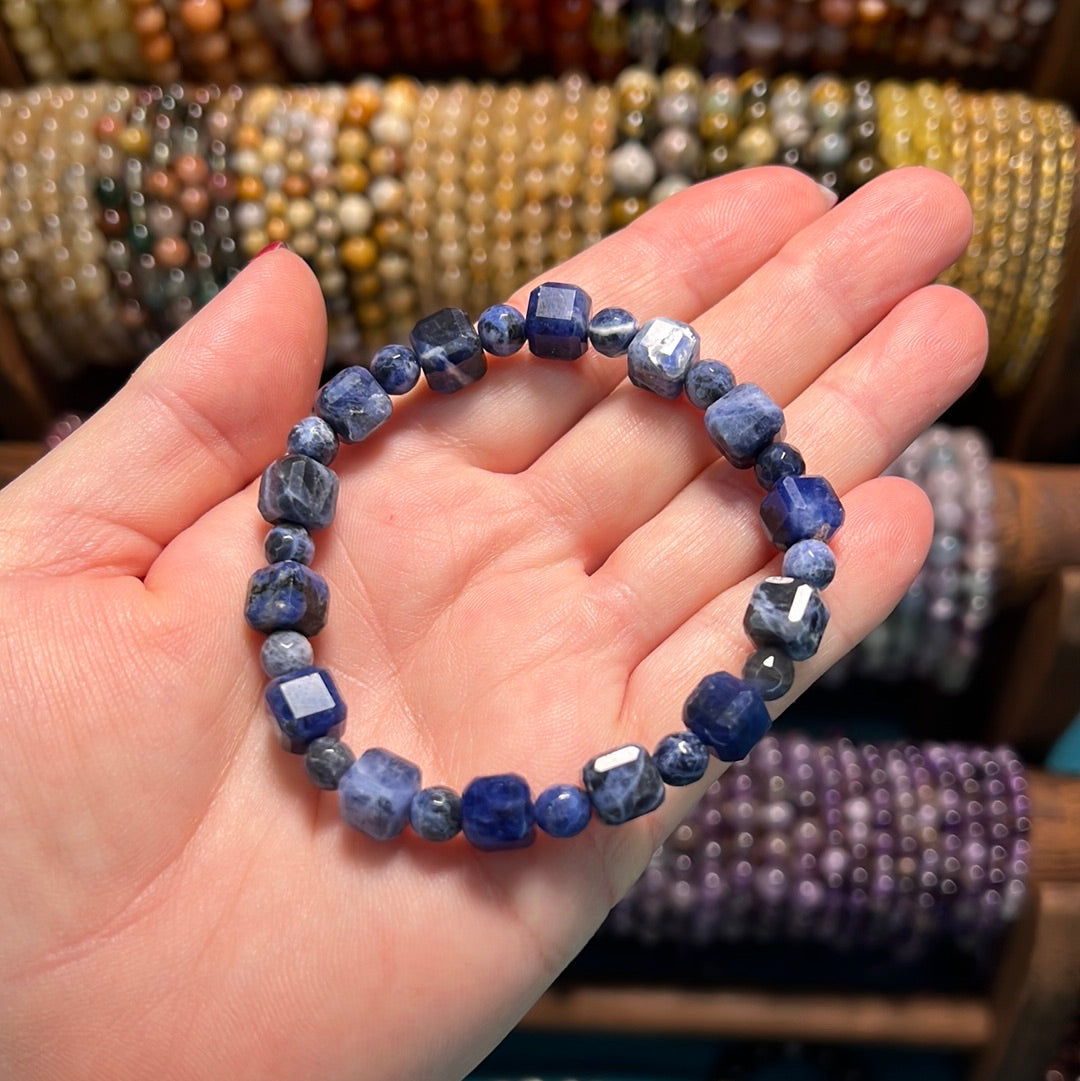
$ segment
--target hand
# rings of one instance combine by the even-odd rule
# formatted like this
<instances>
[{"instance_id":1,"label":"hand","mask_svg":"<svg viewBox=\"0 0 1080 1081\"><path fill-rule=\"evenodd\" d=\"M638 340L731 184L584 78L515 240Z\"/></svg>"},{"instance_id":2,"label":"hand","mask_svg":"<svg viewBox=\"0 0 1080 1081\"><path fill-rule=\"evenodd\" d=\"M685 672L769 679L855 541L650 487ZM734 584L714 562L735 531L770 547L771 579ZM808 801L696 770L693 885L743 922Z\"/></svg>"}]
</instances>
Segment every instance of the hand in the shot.
<instances>
[{"instance_id":1,"label":"hand","mask_svg":"<svg viewBox=\"0 0 1080 1081\"><path fill-rule=\"evenodd\" d=\"M281 250L255 260L228 289L142 365L117 397L0 496L0 576L4 819L0 853L0 1075L25 1081L362 1078L373 1081L459 1078L489 1050L579 949L708 783L671 790L658 812L614 830L596 821L578 838L495 855L404 837L383 846L349 830L270 733L255 635L241 616L248 575L263 562L254 482L313 400L325 346L319 288L301 260ZM695 409L630 387L623 362L589 353L578 362L494 359L483 383L448 398L419 389L365 445L341 449L339 517L316 541L315 567L331 585L330 623L314 644L350 704L347 739L356 751L381 745L421 765L424 781L461 789L477 774L519 771L534 788L577 779L586 759L631 740L649 746L680 727L682 701L705 673L740 669L749 648L740 624L753 584L780 564L756 521L760 494L751 476L719 462ZM765 168L695 186L545 277L583 285L595 304L692 321L710 355L762 386L785 408L788 438L843 497L848 518L835 543L839 573L825 595L832 617L819 655L801 666L796 693L885 616L921 565L932 529L926 500L904 481L872 479L977 376L986 347L983 315L965 295L928 283L965 248L971 223L964 196L943 175L915 169L886 174L834 209L806 176Z\"/></svg>"}]
</instances>

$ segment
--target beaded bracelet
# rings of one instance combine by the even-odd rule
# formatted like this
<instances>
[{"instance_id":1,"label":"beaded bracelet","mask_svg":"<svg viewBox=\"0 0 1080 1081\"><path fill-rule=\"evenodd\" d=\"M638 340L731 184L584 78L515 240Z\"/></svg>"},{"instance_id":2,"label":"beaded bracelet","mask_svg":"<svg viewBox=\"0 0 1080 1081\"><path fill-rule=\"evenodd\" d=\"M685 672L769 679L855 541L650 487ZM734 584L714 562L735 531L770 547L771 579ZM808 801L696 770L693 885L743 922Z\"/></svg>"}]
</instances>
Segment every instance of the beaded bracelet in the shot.
<instances>
[{"instance_id":1,"label":"beaded bracelet","mask_svg":"<svg viewBox=\"0 0 1080 1081\"><path fill-rule=\"evenodd\" d=\"M689 324L660 316L639 325L625 309L605 308L591 317L592 299L578 286L547 282L531 291L526 315L505 304L485 309L475 328L464 311L447 307L415 323L408 345L390 345L376 353L371 368L345 367L317 395L313 414L293 426L283 456L263 473L258 502L260 513L272 526L263 545L269 565L253 573L244 610L249 625L269 636L260 651L263 670L272 678L264 694L286 750L305 755L305 771L318 788L339 791L340 814L349 825L380 841L396 837L408 822L422 839L444 842L462 831L473 845L484 850L524 847L534 842L536 825L554 837L570 837L585 829L594 810L606 824L619 824L654 810L664 801L664 785L685 786L703 777L710 752L723 762L738 761L765 734L771 722L764 701L779 698L793 686L794 662L815 654L829 617L819 592L833 579L836 562L825 541L841 526L845 514L829 482L807 475L799 451L778 439L784 414L758 385L736 383L726 364L699 359L700 337ZM340 739L347 709L328 670L314 666L310 640L326 623L329 587L309 566L315 553L310 531L328 526L335 512L339 481L329 467L341 443L361 443L391 416L391 395L411 391L423 371L433 392L454 393L486 374L486 352L499 357L515 354L527 342L534 357L564 360L578 359L590 344L605 357L626 355L631 383L671 400L684 394L703 411L708 436L735 468L753 468L765 495L760 510L766 533L783 554L782 576L768 577L754 589L743 623L756 649L742 668L742 679L722 671L706 676L689 696L682 713L687 730L664 737L652 755L637 743L619 747L591 759L583 768L583 785L553 784L533 800L526 780L513 773L475 778L460 795L444 786L421 788L419 767L382 748L369 748L358 759Z\"/></svg>"}]
</instances>

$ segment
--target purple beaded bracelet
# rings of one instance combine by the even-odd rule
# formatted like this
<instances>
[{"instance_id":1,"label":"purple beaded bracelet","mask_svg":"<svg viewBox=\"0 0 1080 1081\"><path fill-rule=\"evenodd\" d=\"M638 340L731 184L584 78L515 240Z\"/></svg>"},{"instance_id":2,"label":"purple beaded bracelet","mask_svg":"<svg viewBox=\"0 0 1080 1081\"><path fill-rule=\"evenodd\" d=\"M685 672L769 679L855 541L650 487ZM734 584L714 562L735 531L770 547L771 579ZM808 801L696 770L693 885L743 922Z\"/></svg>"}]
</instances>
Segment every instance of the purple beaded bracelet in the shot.
<instances>
[{"instance_id":1,"label":"purple beaded bracelet","mask_svg":"<svg viewBox=\"0 0 1080 1081\"><path fill-rule=\"evenodd\" d=\"M313 413L290 430L284 455L263 473L258 502L261 515L272 525L263 546L268 563L250 578L244 615L250 625L268 636L261 650L262 667L271 680L264 694L286 750L305 756L305 770L316 787L338 791L341 816L349 825L380 841L398 836L408 824L423 840L446 841L460 833L484 851L531 845L537 826L554 837L573 837L586 827L593 813L608 824L620 824L654 810L664 799L665 785L690 785L704 775L710 752L723 762L742 760L772 723L764 702L779 698L793 686L794 662L815 654L829 617L819 592L834 578L835 560L825 541L841 526L845 512L827 480L806 475L803 459L795 448L779 440L784 414L758 385L736 383L729 368L718 360L699 359L700 337L689 324L659 316L640 325L628 311L608 307L591 316L591 298L578 286L547 282L532 290L526 315L505 304L484 310L475 327L462 309L445 308L415 324L408 345L388 345L373 357L370 370L356 366L340 370L319 390ZM390 417L392 395L410 392L423 372L432 391L452 394L485 375L488 355L512 356L526 344L535 357L573 361L591 346L603 356L626 356L631 382L670 400L683 394L703 412L707 435L734 467L752 468L765 492L760 514L767 535L784 554L781 576L767 578L754 589L743 624L756 649L743 666L741 679L722 671L703 678L684 704L685 730L662 738L652 755L639 744L620 746L588 761L580 784L554 784L533 800L526 780L513 773L474 778L460 795L444 786L422 787L419 767L387 750L371 747L358 757L340 740L347 709L328 670L314 666L310 639L326 625L328 584L309 567L315 551L310 531L327 527L334 516L339 482L329 467L341 443L360 443Z\"/></svg>"}]
</instances>

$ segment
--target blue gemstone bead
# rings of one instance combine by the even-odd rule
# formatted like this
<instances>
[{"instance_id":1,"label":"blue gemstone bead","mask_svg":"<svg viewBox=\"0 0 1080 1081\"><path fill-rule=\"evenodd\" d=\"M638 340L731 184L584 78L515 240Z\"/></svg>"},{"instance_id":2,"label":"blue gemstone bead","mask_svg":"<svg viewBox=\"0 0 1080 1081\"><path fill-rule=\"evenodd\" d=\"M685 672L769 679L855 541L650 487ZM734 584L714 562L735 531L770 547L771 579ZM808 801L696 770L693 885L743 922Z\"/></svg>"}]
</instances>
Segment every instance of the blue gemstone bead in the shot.
<instances>
[{"instance_id":1,"label":"blue gemstone bead","mask_svg":"<svg viewBox=\"0 0 1080 1081\"><path fill-rule=\"evenodd\" d=\"M709 674L700 682L684 704L684 720L686 725L721 761L732 762L742 760L769 729L771 721L764 702L752 686L726 672Z\"/></svg>"},{"instance_id":2,"label":"blue gemstone bead","mask_svg":"<svg viewBox=\"0 0 1080 1081\"><path fill-rule=\"evenodd\" d=\"M292 523L279 523L269 531L264 541L264 552L268 562L273 563L289 560L309 565L314 557L315 547L309 532L303 526Z\"/></svg>"},{"instance_id":3,"label":"blue gemstone bead","mask_svg":"<svg viewBox=\"0 0 1080 1081\"><path fill-rule=\"evenodd\" d=\"M336 456L339 448L339 441L335 432L325 420L316 416L307 416L300 421L290 430L286 444L287 453L291 455L304 455L314 459L324 465L330 465Z\"/></svg>"},{"instance_id":4,"label":"blue gemstone bead","mask_svg":"<svg viewBox=\"0 0 1080 1081\"><path fill-rule=\"evenodd\" d=\"M287 630L274 632L267 637L260 650L260 661L264 672L271 677L278 677L312 665L313 661L313 650L309 639L299 632Z\"/></svg>"},{"instance_id":5,"label":"blue gemstone bead","mask_svg":"<svg viewBox=\"0 0 1080 1081\"><path fill-rule=\"evenodd\" d=\"M413 389L419 379L421 370L418 358L414 350L404 344L390 344L379 349L372 358L370 368L372 374L381 387L390 395L402 395Z\"/></svg>"},{"instance_id":6,"label":"blue gemstone bead","mask_svg":"<svg viewBox=\"0 0 1080 1081\"><path fill-rule=\"evenodd\" d=\"M592 805L586 793L576 785L558 784L545 789L538 797L535 803L535 816L537 825L545 832L556 838L568 838L583 832L591 817Z\"/></svg>"},{"instance_id":7,"label":"blue gemstone bead","mask_svg":"<svg viewBox=\"0 0 1080 1081\"><path fill-rule=\"evenodd\" d=\"M420 770L416 765L381 748L370 748L363 753L341 778L338 788L340 815L347 824L377 840L389 840L399 835L407 823L413 798L420 788Z\"/></svg>"},{"instance_id":8,"label":"blue gemstone bead","mask_svg":"<svg viewBox=\"0 0 1080 1081\"><path fill-rule=\"evenodd\" d=\"M744 628L755 645L780 647L792 659L797 661L806 660L816 653L829 618L829 613L817 590L809 583L786 577L769 577L754 588L744 619Z\"/></svg>"},{"instance_id":9,"label":"blue gemstone bead","mask_svg":"<svg viewBox=\"0 0 1080 1081\"><path fill-rule=\"evenodd\" d=\"M617 825L650 812L662 803L665 795L664 784L656 765L644 747L637 745L626 745L596 757L587 763L583 771L584 787L599 817L608 824Z\"/></svg>"},{"instance_id":10,"label":"blue gemstone bead","mask_svg":"<svg viewBox=\"0 0 1080 1081\"><path fill-rule=\"evenodd\" d=\"M329 791L337 790L341 779L356 760L349 747L333 736L324 736L313 740L305 752L304 768L309 780L318 788Z\"/></svg>"},{"instance_id":11,"label":"blue gemstone bead","mask_svg":"<svg viewBox=\"0 0 1080 1081\"><path fill-rule=\"evenodd\" d=\"M831 485L824 477L790 476L781 479L762 501L760 513L765 531L777 548L784 550L801 540L812 539L826 541L839 529L844 520L843 508Z\"/></svg>"},{"instance_id":12,"label":"blue gemstone bead","mask_svg":"<svg viewBox=\"0 0 1080 1081\"><path fill-rule=\"evenodd\" d=\"M343 369L331 378L319 391L315 405L315 412L328 423L342 441L348 444L359 443L367 438L391 416L392 401L369 370L359 366L352 366Z\"/></svg>"},{"instance_id":13,"label":"blue gemstone bead","mask_svg":"<svg viewBox=\"0 0 1080 1081\"><path fill-rule=\"evenodd\" d=\"M271 463L263 472L258 499L258 509L265 520L271 523L288 522L300 524L310 530L325 528L333 521L338 493L338 478L333 471L311 458L301 455L289 455Z\"/></svg>"},{"instance_id":14,"label":"blue gemstone bead","mask_svg":"<svg viewBox=\"0 0 1080 1081\"><path fill-rule=\"evenodd\" d=\"M819 589L823 589L831 583L835 575L836 567L835 557L831 549L824 541L813 539L798 541L785 551L782 563L783 576L804 580Z\"/></svg>"},{"instance_id":15,"label":"blue gemstone bead","mask_svg":"<svg viewBox=\"0 0 1080 1081\"><path fill-rule=\"evenodd\" d=\"M786 476L805 474L805 463L799 451L789 444L775 441L766 446L759 454L754 465L756 478L761 487L767 490L772 490L780 479Z\"/></svg>"},{"instance_id":16,"label":"blue gemstone bead","mask_svg":"<svg viewBox=\"0 0 1080 1081\"><path fill-rule=\"evenodd\" d=\"M763 449L783 428L783 415L781 410L761 388L751 382L736 386L726 395L710 405L705 411L704 422L709 437L725 457L737 468L749 468Z\"/></svg>"},{"instance_id":17,"label":"blue gemstone bead","mask_svg":"<svg viewBox=\"0 0 1080 1081\"><path fill-rule=\"evenodd\" d=\"M409 818L413 831L424 840L436 842L448 841L462 831L462 797L448 787L434 786L422 789L413 796L410 806Z\"/></svg>"},{"instance_id":18,"label":"blue gemstone bead","mask_svg":"<svg viewBox=\"0 0 1080 1081\"><path fill-rule=\"evenodd\" d=\"M329 672L319 667L307 667L273 679L266 688L265 699L283 737L283 744L294 753L303 753L314 739L339 732L346 716L346 707Z\"/></svg>"},{"instance_id":19,"label":"blue gemstone bead","mask_svg":"<svg viewBox=\"0 0 1080 1081\"><path fill-rule=\"evenodd\" d=\"M692 731L668 735L660 741L653 755L657 768L665 784L672 786L685 786L695 782L703 776L708 766L709 756L708 748Z\"/></svg>"},{"instance_id":20,"label":"blue gemstone bead","mask_svg":"<svg viewBox=\"0 0 1080 1081\"><path fill-rule=\"evenodd\" d=\"M416 323L411 332L410 339L430 388L439 393L453 393L483 377L487 370L486 359L479 336L465 312L460 309L448 307L440 310Z\"/></svg>"},{"instance_id":21,"label":"blue gemstone bead","mask_svg":"<svg viewBox=\"0 0 1080 1081\"><path fill-rule=\"evenodd\" d=\"M795 670L793 660L779 648L765 647L754 652L745 662L742 672L742 678L754 687L763 700L772 701L781 697L789 691L794 681Z\"/></svg>"},{"instance_id":22,"label":"blue gemstone bead","mask_svg":"<svg viewBox=\"0 0 1080 1081\"><path fill-rule=\"evenodd\" d=\"M638 322L631 313L622 308L610 307L601 310L594 314L588 325L588 337L594 349L604 356L613 357L625 355L631 342L639 330Z\"/></svg>"},{"instance_id":23,"label":"blue gemstone bead","mask_svg":"<svg viewBox=\"0 0 1080 1081\"><path fill-rule=\"evenodd\" d=\"M315 635L325 626L329 599L328 586L322 577L304 565L293 561L285 561L258 569L250 578L244 616L251 627L265 634L281 630L295 630L308 637Z\"/></svg>"},{"instance_id":24,"label":"blue gemstone bead","mask_svg":"<svg viewBox=\"0 0 1080 1081\"><path fill-rule=\"evenodd\" d=\"M550 282L535 287L530 295L526 317L526 332L531 352L540 358L574 360L586 351L592 300L585 291L574 285Z\"/></svg>"},{"instance_id":25,"label":"blue gemstone bead","mask_svg":"<svg viewBox=\"0 0 1080 1081\"><path fill-rule=\"evenodd\" d=\"M690 402L698 408L704 410L715 401L729 393L736 384L734 375L727 365L715 359L704 359L692 364L686 373L685 386L685 393Z\"/></svg>"},{"instance_id":26,"label":"blue gemstone bead","mask_svg":"<svg viewBox=\"0 0 1080 1081\"><path fill-rule=\"evenodd\" d=\"M477 330L483 349L493 355L503 357L515 354L523 347L526 339L526 328L525 317L515 308L509 305L499 304L487 308L480 316L477 323Z\"/></svg>"},{"instance_id":27,"label":"blue gemstone bead","mask_svg":"<svg viewBox=\"0 0 1080 1081\"><path fill-rule=\"evenodd\" d=\"M514 773L475 778L464 790L462 801L462 820L464 834L471 844L482 850L494 850L527 847L535 841L535 814L527 781Z\"/></svg>"},{"instance_id":28,"label":"blue gemstone bead","mask_svg":"<svg viewBox=\"0 0 1080 1081\"><path fill-rule=\"evenodd\" d=\"M688 324L664 317L647 320L627 348L628 374L632 383L668 399L675 399L683 392L687 371L698 358L700 349L700 338L696 331Z\"/></svg>"}]
</instances>

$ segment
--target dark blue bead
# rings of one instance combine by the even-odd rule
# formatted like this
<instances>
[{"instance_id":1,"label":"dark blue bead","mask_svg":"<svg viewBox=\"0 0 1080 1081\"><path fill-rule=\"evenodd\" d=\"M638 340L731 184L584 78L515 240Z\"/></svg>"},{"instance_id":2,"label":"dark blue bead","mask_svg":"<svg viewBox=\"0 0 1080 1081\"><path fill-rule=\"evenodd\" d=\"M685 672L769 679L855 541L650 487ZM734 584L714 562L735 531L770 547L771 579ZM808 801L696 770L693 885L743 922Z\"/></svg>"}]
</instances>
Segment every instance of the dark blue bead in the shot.
<instances>
[{"instance_id":1,"label":"dark blue bead","mask_svg":"<svg viewBox=\"0 0 1080 1081\"><path fill-rule=\"evenodd\" d=\"M535 816L537 825L545 832L556 838L568 838L583 832L591 817L592 805L586 793L576 785L558 784L545 789L538 797L535 803Z\"/></svg>"},{"instance_id":2,"label":"dark blue bead","mask_svg":"<svg viewBox=\"0 0 1080 1081\"><path fill-rule=\"evenodd\" d=\"M631 342L640 329L633 315L624 309L615 307L610 307L601 310L591 317L588 327L588 337L594 349L604 356L613 357L625 355Z\"/></svg>"},{"instance_id":3,"label":"dark blue bead","mask_svg":"<svg viewBox=\"0 0 1080 1081\"><path fill-rule=\"evenodd\" d=\"M608 824L617 825L650 812L662 803L665 795L664 783L655 764L645 748L638 745L626 745L596 757L587 763L583 771L584 787L599 817Z\"/></svg>"},{"instance_id":4,"label":"dark blue bead","mask_svg":"<svg viewBox=\"0 0 1080 1081\"><path fill-rule=\"evenodd\" d=\"M844 522L843 508L831 485L824 477L790 476L781 479L762 501L760 512L765 531L775 545L783 551L799 541L808 539L828 540Z\"/></svg>"},{"instance_id":5,"label":"dark blue bead","mask_svg":"<svg viewBox=\"0 0 1080 1081\"><path fill-rule=\"evenodd\" d=\"M372 374L381 387L390 395L402 395L413 389L419 379L421 369L416 353L408 346L401 344L390 344L379 349L372 358L370 368Z\"/></svg>"},{"instance_id":6,"label":"dark blue bead","mask_svg":"<svg viewBox=\"0 0 1080 1081\"><path fill-rule=\"evenodd\" d=\"M335 737L325 736L313 740L305 752L304 768L309 780L318 788L330 791L337 789L341 779L356 760L350 748Z\"/></svg>"},{"instance_id":7,"label":"dark blue bead","mask_svg":"<svg viewBox=\"0 0 1080 1081\"><path fill-rule=\"evenodd\" d=\"M797 541L785 551L782 563L782 572L784 576L804 580L819 589L823 589L830 584L835 575L836 566L835 557L831 549L824 541L813 539Z\"/></svg>"},{"instance_id":8,"label":"dark blue bead","mask_svg":"<svg viewBox=\"0 0 1080 1081\"><path fill-rule=\"evenodd\" d=\"M271 523L288 522L297 523L310 530L324 528L330 524L334 516L338 492L338 478L333 471L311 458L301 455L290 455L273 462L265 469L261 480L258 501L258 508L264 519Z\"/></svg>"},{"instance_id":9,"label":"dark blue bead","mask_svg":"<svg viewBox=\"0 0 1080 1081\"><path fill-rule=\"evenodd\" d=\"M475 778L464 790L462 801L463 831L469 842L479 849L490 850L527 847L535 841L535 814L527 781L514 773Z\"/></svg>"},{"instance_id":10,"label":"dark blue bead","mask_svg":"<svg viewBox=\"0 0 1080 1081\"><path fill-rule=\"evenodd\" d=\"M320 390L315 403L315 412L326 421L344 443L353 444L363 441L389 418L392 412L392 401L369 370L359 366L352 366L343 369L331 378Z\"/></svg>"},{"instance_id":11,"label":"dark blue bead","mask_svg":"<svg viewBox=\"0 0 1080 1081\"><path fill-rule=\"evenodd\" d=\"M685 393L690 402L699 409L706 409L715 401L729 393L737 383L731 370L726 364L714 359L704 359L692 364L686 373L685 386Z\"/></svg>"},{"instance_id":12,"label":"dark blue bead","mask_svg":"<svg viewBox=\"0 0 1080 1081\"><path fill-rule=\"evenodd\" d=\"M430 388L439 393L453 393L483 377L486 372L486 358L478 335L466 313L460 309L447 307L415 323L410 338Z\"/></svg>"},{"instance_id":13,"label":"dark blue bead","mask_svg":"<svg viewBox=\"0 0 1080 1081\"><path fill-rule=\"evenodd\" d=\"M347 824L377 840L388 840L400 835L408 820L412 800L420 787L420 769L411 762L380 748L370 748L362 754L338 782L340 815Z\"/></svg>"},{"instance_id":14,"label":"dark blue bead","mask_svg":"<svg viewBox=\"0 0 1080 1081\"><path fill-rule=\"evenodd\" d=\"M487 308L480 316L477 323L477 330L483 349L493 355L503 357L515 354L523 347L526 339L526 328L525 317L515 308L509 305L499 304Z\"/></svg>"},{"instance_id":15,"label":"dark blue bead","mask_svg":"<svg viewBox=\"0 0 1080 1081\"><path fill-rule=\"evenodd\" d=\"M287 438L286 449L289 455L305 455L327 466L331 464L338 452L339 442L337 435L326 421L316 416L308 416L299 421L290 431Z\"/></svg>"},{"instance_id":16,"label":"dark blue bead","mask_svg":"<svg viewBox=\"0 0 1080 1081\"><path fill-rule=\"evenodd\" d=\"M745 662L742 672L742 678L754 687L763 700L772 701L781 697L789 691L794 681L795 670L793 661L784 651L773 647L764 647L754 652Z\"/></svg>"},{"instance_id":17,"label":"dark blue bead","mask_svg":"<svg viewBox=\"0 0 1080 1081\"><path fill-rule=\"evenodd\" d=\"M632 383L668 399L675 399L683 392L687 371L698 358L700 347L700 338L696 331L686 323L664 317L647 320L627 348L628 374Z\"/></svg>"},{"instance_id":18,"label":"dark blue bead","mask_svg":"<svg viewBox=\"0 0 1080 1081\"><path fill-rule=\"evenodd\" d=\"M742 760L769 729L771 721L764 702L752 686L726 672L709 674L700 682L684 704L684 720L686 725L721 761L732 762Z\"/></svg>"},{"instance_id":19,"label":"dark blue bead","mask_svg":"<svg viewBox=\"0 0 1080 1081\"><path fill-rule=\"evenodd\" d=\"M781 478L788 476L805 474L805 463L799 451L789 444L774 441L763 448L755 462L755 475L760 486L767 490L772 490Z\"/></svg>"},{"instance_id":20,"label":"dark blue bead","mask_svg":"<svg viewBox=\"0 0 1080 1081\"><path fill-rule=\"evenodd\" d=\"M328 586L322 577L304 565L293 561L285 561L258 569L250 578L244 618L254 629L266 634L281 630L295 630L308 637L317 634L326 623L329 598Z\"/></svg>"},{"instance_id":21,"label":"dark blue bead","mask_svg":"<svg viewBox=\"0 0 1080 1081\"><path fill-rule=\"evenodd\" d=\"M268 562L273 563L289 560L309 565L314 557L315 547L309 532L302 525L284 522L276 525L269 531L264 541L264 552Z\"/></svg>"},{"instance_id":22,"label":"dark blue bead","mask_svg":"<svg viewBox=\"0 0 1080 1081\"><path fill-rule=\"evenodd\" d=\"M297 631L283 630L270 633L260 649L260 662L265 673L272 678L281 676L313 665L313 650L309 639Z\"/></svg>"},{"instance_id":23,"label":"dark blue bead","mask_svg":"<svg viewBox=\"0 0 1080 1081\"><path fill-rule=\"evenodd\" d=\"M277 678L268 683L265 693L265 699L284 739L283 743L295 753L302 753L313 740L340 730L346 716L346 707L329 672L319 667L307 667Z\"/></svg>"},{"instance_id":24,"label":"dark blue bead","mask_svg":"<svg viewBox=\"0 0 1080 1081\"><path fill-rule=\"evenodd\" d=\"M744 628L755 645L779 647L791 658L797 661L806 660L816 653L829 619L829 613L817 590L807 582L785 577L769 577L754 588L744 619Z\"/></svg>"},{"instance_id":25,"label":"dark blue bead","mask_svg":"<svg viewBox=\"0 0 1080 1081\"><path fill-rule=\"evenodd\" d=\"M462 830L462 799L454 790L441 786L434 786L422 789L411 799L409 818L413 831L424 840L435 842L449 841Z\"/></svg>"},{"instance_id":26,"label":"dark blue bead","mask_svg":"<svg viewBox=\"0 0 1080 1081\"><path fill-rule=\"evenodd\" d=\"M667 735L658 744L653 757L663 782L670 786L685 786L695 782L703 776L708 766L709 756L708 748L692 731Z\"/></svg>"},{"instance_id":27,"label":"dark blue bead","mask_svg":"<svg viewBox=\"0 0 1080 1081\"><path fill-rule=\"evenodd\" d=\"M779 433L783 426L783 415L781 410L761 388L751 382L735 386L728 394L714 402L705 410L704 423L710 439L731 463L738 468L749 468L766 445Z\"/></svg>"},{"instance_id":28,"label":"dark blue bead","mask_svg":"<svg viewBox=\"0 0 1080 1081\"><path fill-rule=\"evenodd\" d=\"M585 291L574 285L550 282L534 288L530 295L526 317L526 332L531 352L540 358L571 360L579 357L586 351L592 300Z\"/></svg>"}]
</instances>

